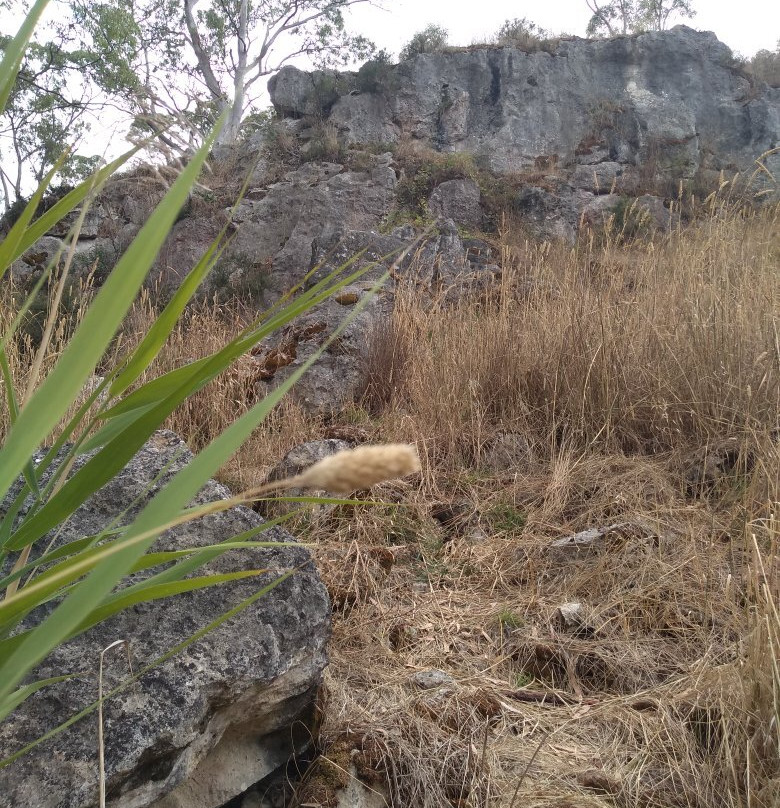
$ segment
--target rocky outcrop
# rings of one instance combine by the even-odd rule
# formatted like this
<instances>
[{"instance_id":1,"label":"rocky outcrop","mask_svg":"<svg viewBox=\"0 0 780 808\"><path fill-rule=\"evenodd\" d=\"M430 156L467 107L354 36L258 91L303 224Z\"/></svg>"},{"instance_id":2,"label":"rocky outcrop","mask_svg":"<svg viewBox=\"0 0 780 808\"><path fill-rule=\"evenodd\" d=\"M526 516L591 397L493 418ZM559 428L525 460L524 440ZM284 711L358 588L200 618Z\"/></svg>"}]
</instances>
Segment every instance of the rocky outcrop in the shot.
<instances>
[{"instance_id":1,"label":"rocky outcrop","mask_svg":"<svg viewBox=\"0 0 780 808\"><path fill-rule=\"evenodd\" d=\"M224 262L239 273L255 272L258 265L266 267L267 289L271 299L298 283L313 265L317 244L336 242L350 231L376 228L390 209L395 197L396 175L390 166L392 154L377 157L367 171L345 171L343 165L332 163L308 163L286 174L284 178L242 202L234 217L239 229Z\"/></svg>"},{"instance_id":2,"label":"rocky outcrop","mask_svg":"<svg viewBox=\"0 0 780 808\"><path fill-rule=\"evenodd\" d=\"M0 759L11 754L98 698L97 671L100 652L117 639L127 640L131 666L137 671L288 570L296 573L225 624L151 670L105 705L105 751L108 804L114 808L217 808L286 763L292 752L310 743L314 696L326 661L325 648L329 633L329 603L327 593L303 546L280 546L228 554L208 564L205 572L267 568L264 576L141 605L107 621L57 649L36 672L37 678L81 671L81 677L45 688L27 700L0 727ZM94 713L18 759L0 774L1 807L74 808L97 804L98 750L96 717ZM81 508L56 536L58 543L96 534L114 519L130 519L191 457L182 441L170 432L159 432L147 443L125 470ZM219 542L261 526L264 520L248 508L238 508L167 531L157 542L157 550L175 550ZM106 654L105 689L113 687L128 675L128 655L120 648ZM198 495L198 504L223 498L230 492L211 480ZM257 534L257 539L275 543L292 542L292 537L277 527Z\"/></svg>"},{"instance_id":3,"label":"rocky outcrop","mask_svg":"<svg viewBox=\"0 0 780 808\"><path fill-rule=\"evenodd\" d=\"M665 197L676 195L681 181L700 198L719 186L718 172L742 170L746 177L763 153L765 166L743 190L778 192L780 153L765 154L780 144L780 90L758 83L739 69L728 48L711 35L680 26L672 30L604 40L562 39L532 53L509 47L474 47L421 55L398 65L382 65L373 73L304 72L288 65L268 85L280 118L223 156L219 174L234 177L222 195L197 187L161 252L151 284L165 295L190 269L231 217L232 239L207 280L207 292L225 300L238 296L250 310L264 307L298 284L315 282L364 251L355 267L374 264L365 276L279 335L254 349L259 396L310 358L348 314L356 315L292 392L307 408L323 412L338 410L362 385L366 344L392 309L394 283L400 279L434 299L452 301L465 291L484 290L498 274L496 249L478 235L498 229L502 213L509 212L536 238L574 243L583 227L599 232L611 223L628 238L672 229L679 220ZM102 217L91 217L77 262L93 269L98 282L128 243L165 189L163 168L141 170L111 182L95 203ZM49 233L15 264L14 273L31 285L62 242ZM357 313L381 273L393 266L392 280ZM231 192L249 175L246 195L234 211ZM396 257L412 243L415 250L395 267Z\"/></svg>"},{"instance_id":4,"label":"rocky outcrop","mask_svg":"<svg viewBox=\"0 0 780 808\"><path fill-rule=\"evenodd\" d=\"M461 238L453 220L443 219L422 236L412 226L401 226L387 235L371 231L353 231L327 241L314 241L312 266L316 268L310 282L314 282L353 259L350 269L366 269L358 283L353 284L301 317L281 334L265 340L252 351L258 369L257 396L264 395L325 345L325 351L295 385L290 395L310 412L333 414L362 393L367 377L366 349L376 331L387 321L392 309L396 283L411 284L423 300L456 301L466 291L477 291L490 285L499 273L494 248L482 240ZM329 339L339 327L341 331L334 340ZM390 275L383 283L378 283L386 272Z\"/></svg>"},{"instance_id":5,"label":"rocky outcrop","mask_svg":"<svg viewBox=\"0 0 780 808\"><path fill-rule=\"evenodd\" d=\"M602 40L562 39L548 49L530 53L510 47L479 47L422 55L389 69L384 92L361 92L357 76L341 79L342 93L335 103L331 97L315 111L336 126L350 143L393 142L405 137L425 142L442 151L468 151L498 173L515 172L547 166L569 167L607 163L637 166L661 175L691 177L700 169L749 169L758 156L780 144L780 91L756 82L738 68L728 47L711 34L679 25L672 30ZM270 83L271 100L282 115L311 115L319 79L287 66ZM780 155L773 160L780 168Z\"/></svg>"}]
</instances>

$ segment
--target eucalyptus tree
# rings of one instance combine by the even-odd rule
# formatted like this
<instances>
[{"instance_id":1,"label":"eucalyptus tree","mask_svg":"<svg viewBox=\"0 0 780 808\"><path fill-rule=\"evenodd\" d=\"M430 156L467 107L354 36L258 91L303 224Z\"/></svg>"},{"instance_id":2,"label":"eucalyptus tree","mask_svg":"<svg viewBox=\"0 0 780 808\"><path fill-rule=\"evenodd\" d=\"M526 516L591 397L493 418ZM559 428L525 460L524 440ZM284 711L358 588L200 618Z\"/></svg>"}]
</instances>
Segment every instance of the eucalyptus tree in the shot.
<instances>
[{"instance_id":1,"label":"eucalyptus tree","mask_svg":"<svg viewBox=\"0 0 780 808\"><path fill-rule=\"evenodd\" d=\"M663 30L667 28L670 18L677 16L689 18L695 15L691 0L585 0L592 14L587 29L588 36L613 36L650 30Z\"/></svg>"},{"instance_id":2,"label":"eucalyptus tree","mask_svg":"<svg viewBox=\"0 0 780 808\"><path fill-rule=\"evenodd\" d=\"M66 150L73 152L61 165L56 177L62 183L83 178L91 172L99 158L74 153L89 129L88 111L93 100L89 85L83 79L80 54L68 50L61 41L54 39L41 42L32 42L28 47L0 118L0 187L5 211L21 203L27 193L40 183ZM0 37L0 59L10 44L10 37Z\"/></svg>"},{"instance_id":3,"label":"eucalyptus tree","mask_svg":"<svg viewBox=\"0 0 780 808\"><path fill-rule=\"evenodd\" d=\"M343 64L371 55L374 46L364 37L349 32L344 16L348 7L370 0L107 0L97 3L86 0L76 0L71 4L75 25L71 30L81 37L84 52L91 53L90 72L97 83L136 116L136 126L154 129L172 139L174 131L198 142L225 108L231 111L218 139L221 144L237 140L242 120L265 90L263 79L296 58L305 58L319 66Z\"/></svg>"}]
</instances>

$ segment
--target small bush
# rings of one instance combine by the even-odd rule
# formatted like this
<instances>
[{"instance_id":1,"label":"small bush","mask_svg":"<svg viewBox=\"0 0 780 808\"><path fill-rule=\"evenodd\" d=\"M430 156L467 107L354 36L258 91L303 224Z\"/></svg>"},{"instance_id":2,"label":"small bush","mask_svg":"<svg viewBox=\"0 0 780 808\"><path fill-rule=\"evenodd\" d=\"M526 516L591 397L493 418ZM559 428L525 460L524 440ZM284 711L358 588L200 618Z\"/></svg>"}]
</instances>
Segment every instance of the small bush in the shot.
<instances>
[{"instance_id":1,"label":"small bush","mask_svg":"<svg viewBox=\"0 0 780 808\"><path fill-rule=\"evenodd\" d=\"M780 88L780 41L778 41L778 47L774 52L767 50L758 51L750 61L747 67L748 71L757 79L764 82L774 88Z\"/></svg>"},{"instance_id":2,"label":"small bush","mask_svg":"<svg viewBox=\"0 0 780 808\"><path fill-rule=\"evenodd\" d=\"M346 150L344 144L339 140L338 130L333 124L325 122L316 124L312 129L311 139L304 146L301 151L301 156L304 162L321 161L343 163L346 159Z\"/></svg>"},{"instance_id":3,"label":"small bush","mask_svg":"<svg viewBox=\"0 0 780 808\"><path fill-rule=\"evenodd\" d=\"M414 216L427 216L427 200L436 186L448 180L466 178L477 179L478 170L471 155L467 153L441 153L430 150L414 150L410 152L400 148L395 157L404 169L404 175L398 184L396 192L399 206Z\"/></svg>"},{"instance_id":4,"label":"small bush","mask_svg":"<svg viewBox=\"0 0 780 808\"><path fill-rule=\"evenodd\" d=\"M393 90L396 86L392 69L393 65L390 54L385 50L380 50L373 58L365 63L358 71L356 78L356 89L361 92L368 93L381 93Z\"/></svg>"},{"instance_id":5,"label":"small bush","mask_svg":"<svg viewBox=\"0 0 780 808\"><path fill-rule=\"evenodd\" d=\"M510 20L506 20L498 31L495 38L496 44L502 46L516 48L528 52L533 52L541 49L545 41L549 36L549 32L525 18L517 18Z\"/></svg>"},{"instance_id":6,"label":"small bush","mask_svg":"<svg viewBox=\"0 0 780 808\"><path fill-rule=\"evenodd\" d=\"M440 52L448 45L448 34L447 30L437 25L431 24L421 31L414 35L412 39L404 46L399 55L400 61L407 61L420 54Z\"/></svg>"}]
</instances>

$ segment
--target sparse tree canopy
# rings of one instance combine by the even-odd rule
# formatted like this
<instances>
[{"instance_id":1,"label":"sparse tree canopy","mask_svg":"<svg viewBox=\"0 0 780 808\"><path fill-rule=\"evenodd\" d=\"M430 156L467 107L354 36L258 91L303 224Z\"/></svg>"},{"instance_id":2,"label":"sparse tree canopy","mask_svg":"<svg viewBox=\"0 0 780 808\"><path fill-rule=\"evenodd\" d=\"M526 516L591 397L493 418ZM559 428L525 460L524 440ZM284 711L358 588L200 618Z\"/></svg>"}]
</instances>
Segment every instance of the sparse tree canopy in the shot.
<instances>
[{"instance_id":1,"label":"sparse tree canopy","mask_svg":"<svg viewBox=\"0 0 780 808\"><path fill-rule=\"evenodd\" d=\"M778 40L777 46L774 52L765 49L758 51L750 61L749 68L753 75L758 79L775 88L780 87L780 40Z\"/></svg>"},{"instance_id":2,"label":"sparse tree canopy","mask_svg":"<svg viewBox=\"0 0 780 808\"><path fill-rule=\"evenodd\" d=\"M5 210L22 200L32 185L38 184L69 147L76 147L89 128L85 116L93 102L87 85L81 79L82 64L79 52L69 52L60 41L52 40L40 43L32 43L28 48L6 107L0 116L0 189ZM58 181L65 182L87 176L99 158L73 154L67 159L58 172ZM9 41L10 37L0 37L0 58Z\"/></svg>"},{"instance_id":3,"label":"sparse tree canopy","mask_svg":"<svg viewBox=\"0 0 780 808\"><path fill-rule=\"evenodd\" d=\"M651 30L663 30L667 28L670 18L676 16L689 18L695 15L691 0L586 0L587 5L593 14L586 30L589 36L613 36Z\"/></svg>"},{"instance_id":4,"label":"sparse tree canopy","mask_svg":"<svg viewBox=\"0 0 780 808\"><path fill-rule=\"evenodd\" d=\"M230 115L219 141L227 144L237 139L242 119L264 88L262 80L295 57L306 56L318 64L344 64L370 55L374 48L366 38L348 33L343 14L348 7L369 0L107 0L101 3L90 0L75 0L72 7L83 49L93 55L91 66L93 77L106 92L123 94L141 126L157 131L168 130L167 138L173 140L169 124L174 123L195 141L225 107L231 106Z\"/></svg>"},{"instance_id":5,"label":"sparse tree canopy","mask_svg":"<svg viewBox=\"0 0 780 808\"><path fill-rule=\"evenodd\" d=\"M550 36L549 32L526 18L516 18L511 20L506 20L499 29L496 35L496 43L503 46L517 47L522 49L535 47L539 43Z\"/></svg>"}]
</instances>

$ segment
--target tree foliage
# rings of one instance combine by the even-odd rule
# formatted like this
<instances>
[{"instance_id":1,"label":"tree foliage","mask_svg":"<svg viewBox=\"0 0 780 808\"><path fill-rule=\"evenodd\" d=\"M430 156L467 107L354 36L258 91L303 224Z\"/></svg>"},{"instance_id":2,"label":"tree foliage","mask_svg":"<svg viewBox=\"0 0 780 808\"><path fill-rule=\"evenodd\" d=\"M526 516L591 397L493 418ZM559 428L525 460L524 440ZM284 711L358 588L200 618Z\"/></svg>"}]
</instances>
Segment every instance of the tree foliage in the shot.
<instances>
[{"instance_id":1,"label":"tree foliage","mask_svg":"<svg viewBox=\"0 0 780 808\"><path fill-rule=\"evenodd\" d=\"M671 18L677 16L687 18L695 16L691 0L605 0L585 0L592 13L587 29L588 36L613 36L652 30L665 30Z\"/></svg>"},{"instance_id":2,"label":"tree foliage","mask_svg":"<svg viewBox=\"0 0 780 808\"><path fill-rule=\"evenodd\" d=\"M220 136L220 143L233 142L238 138L241 121L265 88L260 80L296 57L306 57L318 66L346 64L353 59L369 57L374 48L367 38L348 32L343 13L351 6L369 0L106 0L100 4L88 0L75 0L72 7L83 50L91 54L92 77L107 93L121 94L136 118L136 125L163 134L172 146L177 132L191 141L199 141L225 107L233 108Z\"/></svg>"},{"instance_id":3,"label":"tree foliage","mask_svg":"<svg viewBox=\"0 0 780 808\"><path fill-rule=\"evenodd\" d=\"M543 41L551 36L549 32L526 18L514 18L503 23L496 34L496 43L503 46L514 47L525 50L533 50Z\"/></svg>"},{"instance_id":4,"label":"tree foliage","mask_svg":"<svg viewBox=\"0 0 780 808\"><path fill-rule=\"evenodd\" d=\"M776 88L780 87L780 40L778 40L775 51L764 49L757 52L750 61L749 68L752 74L758 79L765 82L770 86Z\"/></svg>"},{"instance_id":5,"label":"tree foliage","mask_svg":"<svg viewBox=\"0 0 780 808\"><path fill-rule=\"evenodd\" d=\"M403 48L400 53L399 57L402 62L410 59L417 55L424 53L430 53L440 51L448 45L448 31L442 27L434 24L430 24L420 32L416 33L408 43Z\"/></svg>"},{"instance_id":6,"label":"tree foliage","mask_svg":"<svg viewBox=\"0 0 780 808\"><path fill-rule=\"evenodd\" d=\"M23 199L28 189L39 184L67 149L76 147L89 130L86 114L92 101L88 87L81 79L82 64L79 52L68 51L61 41L52 40L41 43L30 43L0 119L0 187L6 212ZM63 164L57 174L62 183L86 177L96 165L98 158L73 153ZM0 57L11 42L9 37L1 37L0 42Z\"/></svg>"}]
</instances>

